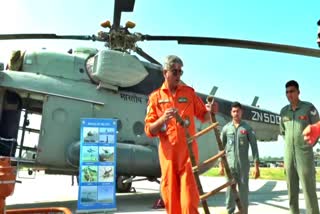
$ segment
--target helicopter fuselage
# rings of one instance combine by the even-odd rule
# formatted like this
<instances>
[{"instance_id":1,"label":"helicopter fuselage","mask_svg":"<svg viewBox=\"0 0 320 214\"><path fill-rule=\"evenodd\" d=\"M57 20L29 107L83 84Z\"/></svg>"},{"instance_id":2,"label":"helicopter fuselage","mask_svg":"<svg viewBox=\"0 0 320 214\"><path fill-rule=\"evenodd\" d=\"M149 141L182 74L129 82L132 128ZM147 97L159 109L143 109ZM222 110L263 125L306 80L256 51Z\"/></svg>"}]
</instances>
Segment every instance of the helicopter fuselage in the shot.
<instances>
[{"instance_id":1,"label":"helicopter fuselage","mask_svg":"<svg viewBox=\"0 0 320 214\"><path fill-rule=\"evenodd\" d=\"M161 176L158 158L158 138L147 138L144 132L144 121L148 99L148 95L162 84L163 78L160 66L154 64L143 62L130 55L124 57L124 53L118 54L115 50L105 54L110 55L99 56L100 52L92 49L81 49L73 54L43 51L24 53L21 71L5 70L0 72L0 92L2 96L0 106L2 114L0 126L0 137L17 139L21 113L23 109L28 113L34 113L42 115L39 133L39 141L32 160L23 160L20 150L25 149L23 145L23 138L18 146L19 154L15 154L18 160L29 167L45 169L46 173L55 174L78 174L80 139L80 118L113 118L118 120L117 141L117 171L118 175L135 176L142 176L155 178ZM253 106L244 106L244 113L243 117L254 129L259 140L264 141L277 140L278 134L279 115ZM198 138L200 162L216 154L218 150L213 132ZM219 110L216 116L221 127L230 120L230 111L231 101L215 98ZM209 124L202 124L196 120L197 131L204 129ZM116 74L120 71L136 69L136 73ZM28 126L23 122L22 132L26 132ZM205 101L207 95L199 93L197 94ZM105 73L99 77L99 66ZM124 75L128 82L121 82ZM133 63L127 63L130 56ZM7 119L10 112L12 120ZM139 73L142 66L145 70ZM100 65L96 64L100 59ZM130 85L125 84L132 81ZM110 81L107 79L110 74Z\"/></svg>"}]
</instances>

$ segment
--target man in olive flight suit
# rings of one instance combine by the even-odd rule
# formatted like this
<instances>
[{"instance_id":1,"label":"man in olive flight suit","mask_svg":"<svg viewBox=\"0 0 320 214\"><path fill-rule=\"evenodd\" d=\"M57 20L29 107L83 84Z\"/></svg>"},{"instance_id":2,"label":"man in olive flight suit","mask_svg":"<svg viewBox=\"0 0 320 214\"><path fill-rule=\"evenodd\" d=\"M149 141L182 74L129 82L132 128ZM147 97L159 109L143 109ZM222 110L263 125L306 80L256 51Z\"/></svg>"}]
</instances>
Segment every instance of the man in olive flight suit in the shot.
<instances>
[{"instance_id":1,"label":"man in olive flight suit","mask_svg":"<svg viewBox=\"0 0 320 214\"><path fill-rule=\"evenodd\" d=\"M291 80L285 84L287 100L291 103L282 109L280 114L281 118L280 129L280 134L284 136L285 144L285 148L284 161L287 179L287 183L289 200L290 212L293 214L299 214L299 179L301 183L304 195L306 206L306 212L309 214L319 214L318 201L316 191L314 155L312 146L305 142L302 132L308 124L313 124L319 120L319 116L316 108L309 102L300 101L299 96L300 92L298 82Z\"/></svg>"},{"instance_id":2,"label":"man in olive flight suit","mask_svg":"<svg viewBox=\"0 0 320 214\"><path fill-rule=\"evenodd\" d=\"M259 165L259 156L256 138L254 132L250 126L245 122L241 120L242 116L242 105L238 102L233 102L231 110L232 121L225 125L222 130L221 134L221 138L225 148L227 160L232 174L236 180L238 185L240 198L243 208L243 214L248 214L248 194L249 190L248 183L249 178L250 164L248 155L249 145L250 143L253 158L255 163L255 167L253 173L255 178L258 178L260 176ZM232 192L229 186L226 192L226 206L228 213L234 213L235 209L235 200ZM220 165L220 174L224 176L224 168L221 162Z\"/></svg>"}]
</instances>

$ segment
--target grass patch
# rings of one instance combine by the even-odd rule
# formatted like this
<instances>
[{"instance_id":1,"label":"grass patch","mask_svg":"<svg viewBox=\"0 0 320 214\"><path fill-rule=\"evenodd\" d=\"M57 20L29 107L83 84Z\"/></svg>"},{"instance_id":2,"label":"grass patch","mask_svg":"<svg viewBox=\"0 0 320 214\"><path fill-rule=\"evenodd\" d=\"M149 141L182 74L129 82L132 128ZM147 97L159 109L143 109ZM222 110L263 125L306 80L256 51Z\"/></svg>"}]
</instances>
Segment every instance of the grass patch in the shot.
<instances>
[{"instance_id":1,"label":"grass patch","mask_svg":"<svg viewBox=\"0 0 320 214\"><path fill-rule=\"evenodd\" d=\"M260 178L258 179L276 180L286 180L286 176L285 173L284 168L260 168ZM204 176L208 176L213 177L220 176L219 173L219 168L213 168L211 169L205 173L204 172ZM320 168L316 168L317 173L316 174L316 180L319 181L320 181ZM250 178L253 178L251 174L252 170L252 167L250 173Z\"/></svg>"}]
</instances>

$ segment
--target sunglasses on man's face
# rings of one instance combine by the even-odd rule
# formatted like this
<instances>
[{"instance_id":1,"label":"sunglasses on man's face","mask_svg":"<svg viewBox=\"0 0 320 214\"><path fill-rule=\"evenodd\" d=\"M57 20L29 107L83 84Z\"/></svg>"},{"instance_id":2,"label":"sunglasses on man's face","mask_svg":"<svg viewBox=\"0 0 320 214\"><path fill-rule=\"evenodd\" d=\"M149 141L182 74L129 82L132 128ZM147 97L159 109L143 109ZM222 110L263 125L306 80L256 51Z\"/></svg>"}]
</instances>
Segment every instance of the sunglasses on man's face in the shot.
<instances>
[{"instance_id":1,"label":"sunglasses on man's face","mask_svg":"<svg viewBox=\"0 0 320 214\"><path fill-rule=\"evenodd\" d=\"M287 90L286 93L287 94L296 92L296 90Z\"/></svg>"},{"instance_id":2,"label":"sunglasses on man's face","mask_svg":"<svg viewBox=\"0 0 320 214\"><path fill-rule=\"evenodd\" d=\"M177 76L179 73L181 77L183 74L183 70L181 69L171 69L172 74L175 76Z\"/></svg>"}]
</instances>

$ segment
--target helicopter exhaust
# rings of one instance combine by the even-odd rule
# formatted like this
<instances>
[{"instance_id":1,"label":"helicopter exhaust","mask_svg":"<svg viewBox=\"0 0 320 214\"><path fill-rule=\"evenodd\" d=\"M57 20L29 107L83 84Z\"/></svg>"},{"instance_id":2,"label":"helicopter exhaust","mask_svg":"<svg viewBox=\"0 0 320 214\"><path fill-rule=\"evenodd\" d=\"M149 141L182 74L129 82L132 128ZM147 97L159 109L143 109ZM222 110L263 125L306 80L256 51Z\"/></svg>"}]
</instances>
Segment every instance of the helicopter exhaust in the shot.
<instances>
[{"instance_id":1,"label":"helicopter exhaust","mask_svg":"<svg viewBox=\"0 0 320 214\"><path fill-rule=\"evenodd\" d=\"M160 165L158 157L157 147L152 145L148 146L132 144L124 143L117 143L117 151L116 155L117 161L117 166L116 171L118 175L138 176L151 177L161 177ZM72 167L79 168L79 163L80 143L79 141L69 145L67 149L67 161Z\"/></svg>"}]
</instances>

